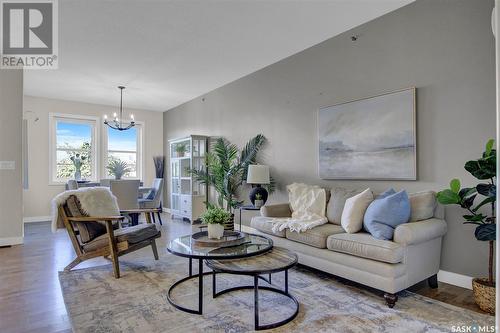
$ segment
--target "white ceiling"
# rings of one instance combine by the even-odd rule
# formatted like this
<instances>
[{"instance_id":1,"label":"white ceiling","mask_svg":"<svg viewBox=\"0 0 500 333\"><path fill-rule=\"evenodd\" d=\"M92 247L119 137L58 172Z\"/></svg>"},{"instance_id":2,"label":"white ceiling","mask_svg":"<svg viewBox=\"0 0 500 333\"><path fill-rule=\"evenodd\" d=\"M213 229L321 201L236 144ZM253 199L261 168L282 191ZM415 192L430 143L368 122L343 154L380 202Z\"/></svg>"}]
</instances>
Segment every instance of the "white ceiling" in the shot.
<instances>
[{"instance_id":1,"label":"white ceiling","mask_svg":"<svg viewBox=\"0 0 500 333\"><path fill-rule=\"evenodd\" d=\"M414 0L260 0L179 0L175 1L129 0L59 0L59 70L27 70L25 76L25 94L29 95L109 105L117 105L119 101L119 90L115 87L121 84L128 86L124 94L124 107L164 111L183 103L361 24L409 3Z\"/></svg>"}]
</instances>

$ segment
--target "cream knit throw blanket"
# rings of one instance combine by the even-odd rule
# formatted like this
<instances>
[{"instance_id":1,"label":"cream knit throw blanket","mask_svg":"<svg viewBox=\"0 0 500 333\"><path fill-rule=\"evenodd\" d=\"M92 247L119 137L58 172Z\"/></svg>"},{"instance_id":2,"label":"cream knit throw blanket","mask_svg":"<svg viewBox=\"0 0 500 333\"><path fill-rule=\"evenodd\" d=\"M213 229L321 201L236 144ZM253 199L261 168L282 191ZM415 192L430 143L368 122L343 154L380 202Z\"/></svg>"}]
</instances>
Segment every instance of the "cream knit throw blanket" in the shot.
<instances>
[{"instance_id":1,"label":"cream knit throw blanket","mask_svg":"<svg viewBox=\"0 0 500 333\"><path fill-rule=\"evenodd\" d=\"M113 195L108 187L88 187L75 190L71 190L60 193L52 199L52 232L56 232L57 228L64 228L64 224L60 219L58 212L58 207L66 202L71 195L75 195L79 201L82 211L89 216L119 216L120 212L116 197Z\"/></svg>"},{"instance_id":2,"label":"cream knit throw blanket","mask_svg":"<svg viewBox=\"0 0 500 333\"><path fill-rule=\"evenodd\" d=\"M275 218L271 219L271 223L273 223L273 232L281 231L288 228L290 231L303 232L328 222L327 218L325 217L326 203L326 191L318 186L307 185L300 183L294 183L287 186L292 214L292 218Z\"/></svg>"}]
</instances>

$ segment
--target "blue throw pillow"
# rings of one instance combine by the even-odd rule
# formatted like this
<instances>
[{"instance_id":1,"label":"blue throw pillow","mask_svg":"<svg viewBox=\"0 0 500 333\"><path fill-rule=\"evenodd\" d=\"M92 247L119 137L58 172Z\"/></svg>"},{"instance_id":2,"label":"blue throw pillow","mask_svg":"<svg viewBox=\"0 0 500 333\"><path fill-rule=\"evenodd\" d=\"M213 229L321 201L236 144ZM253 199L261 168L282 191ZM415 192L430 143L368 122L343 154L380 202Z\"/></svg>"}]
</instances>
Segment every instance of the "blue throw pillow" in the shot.
<instances>
[{"instance_id":1,"label":"blue throw pillow","mask_svg":"<svg viewBox=\"0 0 500 333\"><path fill-rule=\"evenodd\" d=\"M389 189L376 198L370 205L365 212L363 226L374 238L385 240L393 240L394 229L399 225L409 221L411 213L411 208L409 199L406 191L401 191L396 193L393 189Z\"/></svg>"},{"instance_id":2,"label":"blue throw pillow","mask_svg":"<svg viewBox=\"0 0 500 333\"><path fill-rule=\"evenodd\" d=\"M154 189L153 189L147 194L149 195L145 198L148 200L154 200L155 196L155 194L156 194Z\"/></svg>"}]
</instances>

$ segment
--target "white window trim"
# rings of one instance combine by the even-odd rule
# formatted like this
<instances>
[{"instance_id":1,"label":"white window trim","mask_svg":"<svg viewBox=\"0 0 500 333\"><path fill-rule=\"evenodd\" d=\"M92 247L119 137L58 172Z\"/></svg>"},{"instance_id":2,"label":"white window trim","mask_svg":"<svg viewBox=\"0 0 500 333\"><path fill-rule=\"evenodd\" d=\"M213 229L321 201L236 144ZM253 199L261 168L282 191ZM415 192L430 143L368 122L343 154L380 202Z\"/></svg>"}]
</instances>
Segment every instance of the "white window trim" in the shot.
<instances>
[{"instance_id":1,"label":"white window trim","mask_svg":"<svg viewBox=\"0 0 500 333\"><path fill-rule=\"evenodd\" d=\"M139 179L144 182L143 164L144 162L144 145L145 121L135 121L136 126L138 135L137 144L137 170L136 172L137 176L135 179ZM105 179L109 179L106 167L108 158L108 126L104 124L102 132L102 140L101 169L101 178ZM135 178L126 178L129 179L133 179Z\"/></svg>"},{"instance_id":2,"label":"white window trim","mask_svg":"<svg viewBox=\"0 0 500 333\"><path fill-rule=\"evenodd\" d=\"M94 156L93 163L94 176L91 180L96 182L99 178L98 158L100 155L99 143L100 135L99 117L69 114L59 113L49 113L49 185L64 185L68 180L58 180L55 178L57 165L57 146L56 148L57 140L57 131L56 127L57 121L67 119L68 122L79 122L87 124L93 122L94 124L92 132L92 155Z\"/></svg>"}]
</instances>

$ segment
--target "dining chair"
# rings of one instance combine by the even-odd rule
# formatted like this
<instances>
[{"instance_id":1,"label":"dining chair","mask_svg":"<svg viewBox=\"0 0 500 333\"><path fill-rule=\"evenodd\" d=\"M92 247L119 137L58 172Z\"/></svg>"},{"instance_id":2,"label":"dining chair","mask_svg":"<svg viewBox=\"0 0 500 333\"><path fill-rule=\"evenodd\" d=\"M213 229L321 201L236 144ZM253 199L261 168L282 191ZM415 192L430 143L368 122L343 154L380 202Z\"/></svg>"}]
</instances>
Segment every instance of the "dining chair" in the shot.
<instances>
[{"instance_id":1,"label":"dining chair","mask_svg":"<svg viewBox=\"0 0 500 333\"><path fill-rule=\"evenodd\" d=\"M157 209L156 213L158 217L161 226L162 224L161 215L162 209L161 205L161 201L163 186L163 178L155 178L152 185L152 188L149 194L144 198L139 199L139 204L140 208ZM156 222L155 217L155 213L153 213L153 222Z\"/></svg>"},{"instance_id":2,"label":"dining chair","mask_svg":"<svg viewBox=\"0 0 500 333\"><path fill-rule=\"evenodd\" d=\"M117 199L118 204L121 213L129 216L132 225L137 225L140 212L137 211L139 208L138 198L140 182L139 180L109 180L110 189L113 194ZM145 212L146 218L149 223L149 215Z\"/></svg>"},{"instance_id":3,"label":"dining chair","mask_svg":"<svg viewBox=\"0 0 500 333\"><path fill-rule=\"evenodd\" d=\"M120 210L131 210L139 208L138 197L140 182L139 180L110 180L110 189L113 194L117 199Z\"/></svg>"},{"instance_id":4,"label":"dining chair","mask_svg":"<svg viewBox=\"0 0 500 333\"><path fill-rule=\"evenodd\" d=\"M101 179L100 182L100 186L106 187L110 187L110 185L111 179Z\"/></svg>"}]
</instances>

